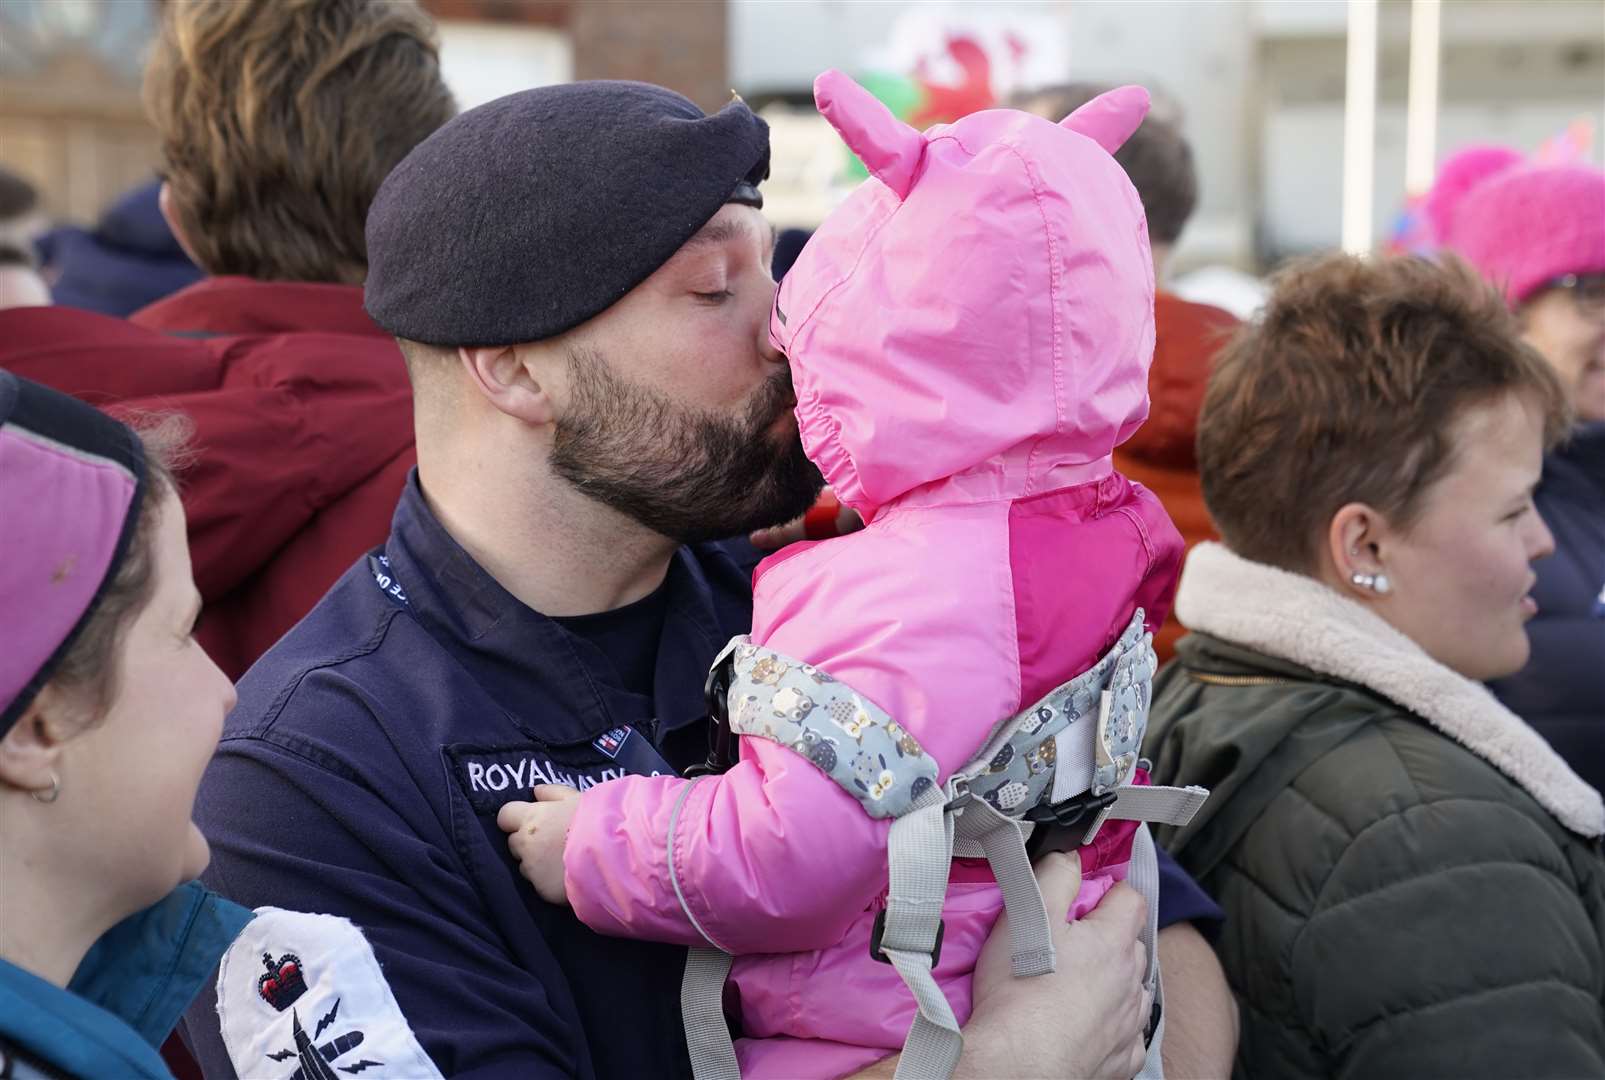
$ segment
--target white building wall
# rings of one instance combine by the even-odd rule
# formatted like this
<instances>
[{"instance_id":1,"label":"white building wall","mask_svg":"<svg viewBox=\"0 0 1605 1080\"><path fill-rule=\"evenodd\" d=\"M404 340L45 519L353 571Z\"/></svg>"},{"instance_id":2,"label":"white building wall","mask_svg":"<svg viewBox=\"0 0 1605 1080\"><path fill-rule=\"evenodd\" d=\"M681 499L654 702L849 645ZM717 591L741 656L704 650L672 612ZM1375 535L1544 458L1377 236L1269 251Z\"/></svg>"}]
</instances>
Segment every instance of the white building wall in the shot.
<instances>
[{"instance_id":1,"label":"white building wall","mask_svg":"<svg viewBox=\"0 0 1605 1080\"><path fill-rule=\"evenodd\" d=\"M1052 0L966 4L885 0L730 0L731 79L742 92L803 91L826 66L861 71L906 9L1013 16L1051 26L1068 58L1063 80L1137 81L1158 86L1181 102L1199 166L1202 203L1176 255L1180 267L1211 261L1253 265L1257 251L1276 255L1337 244L1339 234L1345 0ZM1444 65L1439 159L1471 139L1506 141L1529 151L1580 116L1592 117L1597 133L1593 156L1598 161L1605 138L1605 0L1446 0L1443 10ZM1408 13L1406 0L1383 0L1375 228L1385 236L1403 197L1403 115Z\"/></svg>"}]
</instances>

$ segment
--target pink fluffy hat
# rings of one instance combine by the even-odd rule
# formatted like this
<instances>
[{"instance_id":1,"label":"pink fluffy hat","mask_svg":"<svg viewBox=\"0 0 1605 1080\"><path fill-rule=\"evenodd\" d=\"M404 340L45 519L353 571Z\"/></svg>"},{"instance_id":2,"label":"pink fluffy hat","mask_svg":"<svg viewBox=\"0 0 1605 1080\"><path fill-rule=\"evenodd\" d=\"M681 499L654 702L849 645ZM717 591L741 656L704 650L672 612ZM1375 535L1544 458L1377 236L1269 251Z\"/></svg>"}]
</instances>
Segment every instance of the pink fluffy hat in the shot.
<instances>
[{"instance_id":1,"label":"pink fluffy hat","mask_svg":"<svg viewBox=\"0 0 1605 1080\"><path fill-rule=\"evenodd\" d=\"M1605 171L1583 163L1544 165L1531 163L1514 150L1483 144L1462 150L1445 163L1424 207L1437 242L1469 261L1485 278L1503 288L1511 305L1519 305L1557 277L1605 271Z\"/></svg>"}]
</instances>

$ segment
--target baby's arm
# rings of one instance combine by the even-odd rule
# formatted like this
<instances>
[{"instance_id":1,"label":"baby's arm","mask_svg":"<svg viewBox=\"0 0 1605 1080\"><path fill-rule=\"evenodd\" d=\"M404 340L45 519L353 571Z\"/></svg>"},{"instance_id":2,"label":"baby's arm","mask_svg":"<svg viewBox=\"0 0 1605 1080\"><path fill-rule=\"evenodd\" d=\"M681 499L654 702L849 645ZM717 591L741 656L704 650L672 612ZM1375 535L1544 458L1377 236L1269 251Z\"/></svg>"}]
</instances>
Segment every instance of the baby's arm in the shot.
<instances>
[{"instance_id":1,"label":"baby's arm","mask_svg":"<svg viewBox=\"0 0 1605 1080\"><path fill-rule=\"evenodd\" d=\"M687 780L671 777L626 777L593 787L568 804L576 807L563 852L564 890L578 917L600 933L690 945L714 944L733 953L806 951L834 944L886 885L885 856L889 821L871 819L862 806L816 766L793 751L764 739L745 739L740 763L721 776Z\"/></svg>"}]
</instances>

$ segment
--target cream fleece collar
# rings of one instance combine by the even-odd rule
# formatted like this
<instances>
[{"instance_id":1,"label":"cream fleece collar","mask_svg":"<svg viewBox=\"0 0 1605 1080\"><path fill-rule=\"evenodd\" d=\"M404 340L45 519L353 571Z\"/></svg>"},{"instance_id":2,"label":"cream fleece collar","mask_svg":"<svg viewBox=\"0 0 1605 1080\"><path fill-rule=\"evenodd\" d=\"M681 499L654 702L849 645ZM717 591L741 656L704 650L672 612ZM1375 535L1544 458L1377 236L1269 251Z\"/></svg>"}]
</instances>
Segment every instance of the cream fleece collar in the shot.
<instances>
[{"instance_id":1,"label":"cream fleece collar","mask_svg":"<svg viewBox=\"0 0 1605 1080\"><path fill-rule=\"evenodd\" d=\"M1600 793L1583 781L1535 730L1496 700L1484 686L1463 677L1428 656L1417 644L1359 603L1338 594L1317 580L1242 558L1219 543L1204 543L1191 550L1175 601L1177 616L1186 627L1365 687L1412 712L1513 780L1568 828L1591 838L1605 833L1605 808Z\"/></svg>"}]
</instances>

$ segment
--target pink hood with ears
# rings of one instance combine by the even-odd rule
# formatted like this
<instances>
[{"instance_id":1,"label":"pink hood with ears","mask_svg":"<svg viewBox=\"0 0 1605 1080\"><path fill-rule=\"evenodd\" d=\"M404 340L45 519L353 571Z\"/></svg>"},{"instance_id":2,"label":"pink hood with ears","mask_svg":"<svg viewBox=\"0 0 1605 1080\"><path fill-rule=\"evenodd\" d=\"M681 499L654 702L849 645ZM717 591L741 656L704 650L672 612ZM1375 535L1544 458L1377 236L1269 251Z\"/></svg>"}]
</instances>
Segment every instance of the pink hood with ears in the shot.
<instances>
[{"instance_id":1,"label":"pink hood with ears","mask_svg":"<svg viewBox=\"0 0 1605 1080\"><path fill-rule=\"evenodd\" d=\"M871 177L826 221L785 277L770 319L771 339L791 360L802 443L842 500L868 517L919 488L944 502L1015 498L1073 484L1108 471L1109 453L1141 424L1148 412L1147 378L1154 342L1154 280L1145 219L1138 196L1112 155L1147 114L1148 94L1128 86L1096 98L1060 124L1016 111L985 111L921 134L895 118L878 100L839 72L829 71L814 83L817 107L868 167Z\"/></svg>"}]
</instances>

